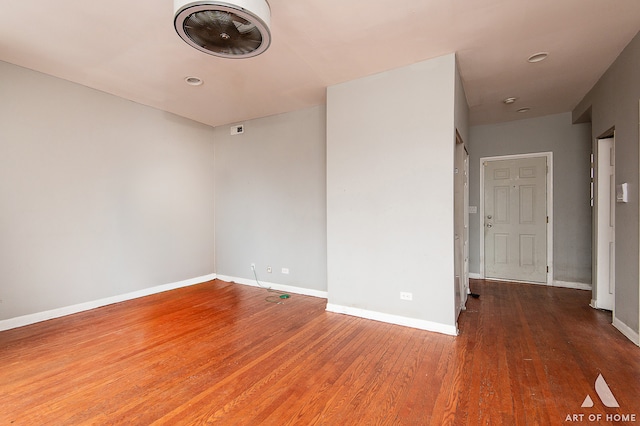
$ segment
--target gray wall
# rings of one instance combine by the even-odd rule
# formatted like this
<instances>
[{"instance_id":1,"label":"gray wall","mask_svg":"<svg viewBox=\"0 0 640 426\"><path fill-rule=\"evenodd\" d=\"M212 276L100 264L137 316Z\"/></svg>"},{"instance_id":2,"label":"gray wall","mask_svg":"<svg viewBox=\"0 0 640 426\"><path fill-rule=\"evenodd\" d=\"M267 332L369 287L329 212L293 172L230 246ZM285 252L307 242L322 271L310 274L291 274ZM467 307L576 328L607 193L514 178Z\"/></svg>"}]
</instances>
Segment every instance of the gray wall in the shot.
<instances>
[{"instance_id":1,"label":"gray wall","mask_svg":"<svg viewBox=\"0 0 640 426\"><path fill-rule=\"evenodd\" d=\"M625 204L617 204L615 215L616 230L615 299L615 319L619 320L637 334L640 332L639 257L639 153L638 104L640 97L640 32L629 44L592 89L573 111L573 118L590 118L592 123L592 137L596 138L615 125L615 171L617 183L629 182L629 202Z\"/></svg>"},{"instance_id":2,"label":"gray wall","mask_svg":"<svg viewBox=\"0 0 640 426\"><path fill-rule=\"evenodd\" d=\"M215 129L216 262L216 272L221 275L252 279L251 263L255 263L259 278L265 281L322 291L326 291L326 120L325 107L323 106L244 122L244 134L230 136L230 126L222 126ZM281 273L283 266L291 271L288 275ZM274 271L270 274L265 270L270 265Z\"/></svg>"},{"instance_id":3,"label":"gray wall","mask_svg":"<svg viewBox=\"0 0 640 426\"><path fill-rule=\"evenodd\" d=\"M0 61L0 320L59 308L214 273L213 132L212 128L78 85L12 65Z\"/></svg>"},{"instance_id":4,"label":"gray wall","mask_svg":"<svg viewBox=\"0 0 640 426\"><path fill-rule=\"evenodd\" d=\"M491 125L471 126L470 131L470 206L478 206L478 214L470 214L470 272L480 273L480 235L482 231L479 207L481 194L480 181L480 158L492 156L520 154L549 151L553 153L553 254L554 280L578 283L591 284L591 231L590 182L590 155L591 151L590 126L586 124L572 125L571 113L566 113Z\"/></svg>"},{"instance_id":5,"label":"gray wall","mask_svg":"<svg viewBox=\"0 0 640 426\"><path fill-rule=\"evenodd\" d=\"M455 326L453 250L453 194L455 79L455 56L451 54L402 68L329 87L327 103L327 205L328 287L330 304L412 318ZM400 291L413 293L413 302L399 300Z\"/></svg>"},{"instance_id":6,"label":"gray wall","mask_svg":"<svg viewBox=\"0 0 640 426\"><path fill-rule=\"evenodd\" d=\"M455 105L454 120L455 128L462 139L463 144L456 145L454 165L455 166L454 185L454 237L455 243L454 247L455 273L456 278L455 287L455 295L456 317L466 303L468 285L468 281L463 281L465 276L464 272L465 264L464 258L465 252L464 240L465 236L465 216L466 212L464 206L465 199L464 172L465 147L468 145L469 135L469 108L461 78L456 61L455 96ZM458 239L455 238L457 234Z\"/></svg>"},{"instance_id":7,"label":"gray wall","mask_svg":"<svg viewBox=\"0 0 640 426\"><path fill-rule=\"evenodd\" d=\"M454 115L455 127L467 146L469 142L469 109L465 91L460 74L459 73L457 60L456 62L455 77L455 111Z\"/></svg>"}]
</instances>

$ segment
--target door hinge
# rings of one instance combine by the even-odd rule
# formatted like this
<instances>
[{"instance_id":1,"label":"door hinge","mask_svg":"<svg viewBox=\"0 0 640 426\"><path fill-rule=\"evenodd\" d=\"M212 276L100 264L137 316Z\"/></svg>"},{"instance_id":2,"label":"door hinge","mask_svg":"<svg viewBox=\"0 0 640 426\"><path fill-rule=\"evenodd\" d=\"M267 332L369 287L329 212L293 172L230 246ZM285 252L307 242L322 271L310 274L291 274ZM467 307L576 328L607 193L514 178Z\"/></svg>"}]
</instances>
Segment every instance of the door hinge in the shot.
<instances>
[{"instance_id":1,"label":"door hinge","mask_svg":"<svg viewBox=\"0 0 640 426\"><path fill-rule=\"evenodd\" d=\"M549 218L547 215L546 220L547 225L549 222Z\"/></svg>"},{"instance_id":2,"label":"door hinge","mask_svg":"<svg viewBox=\"0 0 640 426\"><path fill-rule=\"evenodd\" d=\"M546 268L546 272L549 273L549 268L548 265Z\"/></svg>"}]
</instances>

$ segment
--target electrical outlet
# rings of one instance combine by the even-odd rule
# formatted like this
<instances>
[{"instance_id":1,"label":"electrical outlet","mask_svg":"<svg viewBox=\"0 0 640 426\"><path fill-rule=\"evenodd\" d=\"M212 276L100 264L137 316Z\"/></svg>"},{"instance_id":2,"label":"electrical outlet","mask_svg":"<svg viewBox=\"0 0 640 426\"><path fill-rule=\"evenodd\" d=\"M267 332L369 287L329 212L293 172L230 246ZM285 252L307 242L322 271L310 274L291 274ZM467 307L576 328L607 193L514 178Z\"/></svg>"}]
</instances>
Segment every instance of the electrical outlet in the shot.
<instances>
[{"instance_id":1,"label":"electrical outlet","mask_svg":"<svg viewBox=\"0 0 640 426\"><path fill-rule=\"evenodd\" d=\"M267 267L267 272L270 273L272 273L272 267L270 266Z\"/></svg>"},{"instance_id":2,"label":"electrical outlet","mask_svg":"<svg viewBox=\"0 0 640 426\"><path fill-rule=\"evenodd\" d=\"M400 299L403 300L411 301L412 299L412 293L408 292L400 292Z\"/></svg>"},{"instance_id":3,"label":"electrical outlet","mask_svg":"<svg viewBox=\"0 0 640 426\"><path fill-rule=\"evenodd\" d=\"M289 274L289 269L287 268L282 268L281 272L283 273L281 274Z\"/></svg>"}]
</instances>

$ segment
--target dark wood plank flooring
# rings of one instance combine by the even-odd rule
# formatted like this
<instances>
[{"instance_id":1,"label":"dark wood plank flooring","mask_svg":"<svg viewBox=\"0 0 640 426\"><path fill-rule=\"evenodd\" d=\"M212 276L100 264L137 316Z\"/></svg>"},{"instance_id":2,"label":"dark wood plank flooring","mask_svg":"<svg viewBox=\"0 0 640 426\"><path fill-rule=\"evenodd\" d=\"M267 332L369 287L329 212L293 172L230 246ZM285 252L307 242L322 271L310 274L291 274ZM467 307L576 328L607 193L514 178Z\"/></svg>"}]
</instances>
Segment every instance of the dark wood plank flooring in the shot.
<instances>
[{"instance_id":1,"label":"dark wood plank flooring","mask_svg":"<svg viewBox=\"0 0 640 426\"><path fill-rule=\"evenodd\" d=\"M589 308L590 292L524 284L472 281L472 290L481 295L479 299L470 299L459 320L460 336L454 337L326 312L324 299L296 295L280 304L266 302L266 290L216 280L0 333L0 425L149 425L153 424L294 425L556 425L569 419L588 424L611 424L608 420L640 419L640 349L613 328L610 313ZM605 408L595 389L595 380L601 373L621 407ZM580 407L588 394L594 401L592 408Z\"/></svg>"}]
</instances>

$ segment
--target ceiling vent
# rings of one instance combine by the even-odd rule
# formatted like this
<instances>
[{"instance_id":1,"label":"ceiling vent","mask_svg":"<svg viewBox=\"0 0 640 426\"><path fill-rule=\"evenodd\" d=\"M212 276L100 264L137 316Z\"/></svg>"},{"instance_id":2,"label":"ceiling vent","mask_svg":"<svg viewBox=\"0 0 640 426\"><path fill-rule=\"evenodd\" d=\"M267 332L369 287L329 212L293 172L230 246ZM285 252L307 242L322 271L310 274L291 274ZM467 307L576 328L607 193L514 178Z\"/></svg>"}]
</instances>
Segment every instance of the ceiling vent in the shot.
<instances>
[{"instance_id":1,"label":"ceiling vent","mask_svg":"<svg viewBox=\"0 0 640 426\"><path fill-rule=\"evenodd\" d=\"M203 52L225 58L249 58L263 53L269 46L271 41L270 30L270 7L266 0L231 0L227 2L219 1L202 1L174 0L174 25L177 32L186 43Z\"/></svg>"}]
</instances>

